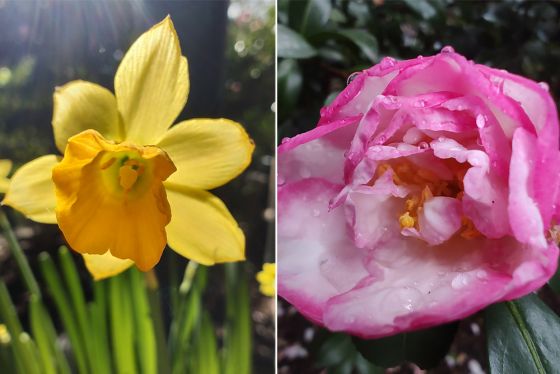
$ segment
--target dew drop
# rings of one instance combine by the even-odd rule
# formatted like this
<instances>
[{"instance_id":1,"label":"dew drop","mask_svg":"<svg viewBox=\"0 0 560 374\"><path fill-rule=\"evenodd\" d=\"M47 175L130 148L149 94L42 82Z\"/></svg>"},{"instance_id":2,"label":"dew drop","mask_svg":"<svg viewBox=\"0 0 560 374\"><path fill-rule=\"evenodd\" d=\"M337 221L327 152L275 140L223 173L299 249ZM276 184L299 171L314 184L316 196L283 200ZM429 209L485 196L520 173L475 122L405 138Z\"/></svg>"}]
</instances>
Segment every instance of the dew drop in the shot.
<instances>
[{"instance_id":1,"label":"dew drop","mask_svg":"<svg viewBox=\"0 0 560 374\"><path fill-rule=\"evenodd\" d=\"M426 150L426 149L430 148L430 145L426 142L423 141L418 144L418 148L422 150Z\"/></svg>"},{"instance_id":2,"label":"dew drop","mask_svg":"<svg viewBox=\"0 0 560 374\"><path fill-rule=\"evenodd\" d=\"M381 144L385 143L386 139L387 141L386 136L382 135L378 137L378 144Z\"/></svg>"},{"instance_id":3,"label":"dew drop","mask_svg":"<svg viewBox=\"0 0 560 374\"><path fill-rule=\"evenodd\" d=\"M291 139L288 137L286 137L281 140L281 144L283 144L289 141Z\"/></svg>"},{"instance_id":4,"label":"dew drop","mask_svg":"<svg viewBox=\"0 0 560 374\"><path fill-rule=\"evenodd\" d=\"M346 84L348 85L361 73L359 72L355 72L353 73L348 76Z\"/></svg>"},{"instance_id":5,"label":"dew drop","mask_svg":"<svg viewBox=\"0 0 560 374\"><path fill-rule=\"evenodd\" d=\"M549 85L545 82L539 82L539 84L538 82L539 86L548 92L549 90Z\"/></svg>"},{"instance_id":6,"label":"dew drop","mask_svg":"<svg viewBox=\"0 0 560 374\"><path fill-rule=\"evenodd\" d=\"M482 114L478 114L476 117L476 124L479 129L480 129L484 128L486 124L486 120Z\"/></svg>"},{"instance_id":7,"label":"dew drop","mask_svg":"<svg viewBox=\"0 0 560 374\"><path fill-rule=\"evenodd\" d=\"M453 47L449 46L446 46L442 48L441 52L444 53L454 53L455 51Z\"/></svg>"},{"instance_id":8,"label":"dew drop","mask_svg":"<svg viewBox=\"0 0 560 374\"><path fill-rule=\"evenodd\" d=\"M386 57L382 59L380 63L380 67L383 69L386 69L394 66L395 64L396 66L396 61L394 58L388 57Z\"/></svg>"},{"instance_id":9,"label":"dew drop","mask_svg":"<svg viewBox=\"0 0 560 374\"><path fill-rule=\"evenodd\" d=\"M426 101L421 99L414 103L415 108L416 107L420 107L421 108L426 106Z\"/></svg>"}]
</instances>

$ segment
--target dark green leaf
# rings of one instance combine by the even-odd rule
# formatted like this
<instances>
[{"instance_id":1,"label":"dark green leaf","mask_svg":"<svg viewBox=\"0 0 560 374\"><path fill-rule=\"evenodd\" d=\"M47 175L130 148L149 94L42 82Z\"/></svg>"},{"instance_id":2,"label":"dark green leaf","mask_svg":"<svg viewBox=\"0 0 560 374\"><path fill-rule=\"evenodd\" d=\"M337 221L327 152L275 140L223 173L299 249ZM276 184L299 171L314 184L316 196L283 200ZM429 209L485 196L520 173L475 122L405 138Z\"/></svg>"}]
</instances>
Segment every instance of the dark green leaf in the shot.
<instances>
[{"instance_id":1,"label":"dark green leaf","mask_svg":"<svg viewBox=\"0 0 560 374\"><path fill-rule=\"evenodd\" d=\"M278 96L279 104L282 108L283 112L287 114L291 113L291 109L295 106L298 100L302 85L303 78L297 62L292 59L286 59L279 63L278 68L277 80L278 82Z\"/></svg>"},{"instance_id":2,"label":"dark green leaf","mask_svg":"<svg viewBox=\"0 0 560 374\"><path fill-rule=\"evenodd\" d=\"M387 368L395 366L405 362L413 362L423 369L427 369L435 367L447 353L457 330L458 323L451 323L428 329L411 332L374 340L365 340L354 337L354 343L359 352L368 360L376 365Z\"/></svg>"},{"instance_id":3,"label":"dark green leaf","mask_svg":"<svg viewBox=\"0 0 560 374\"><path fill-rule=\"evenodd\" d=\"M537 296L533 294L517 300L494 305L486 309L486 324L488 340L488 350L490 367L493 374L506 373L553 373L557 371L560 354L560 318L541 301Z\"/></svg>"},{"instance_id":4,"label":"dark green leaf","mask_svg":"<svg viewBox=\"0 0 560 374\"><path fill-rule=\"evenodd\" d=\"M404 0L407 5L425 19L429 19L436 15L436 9L431 5L429 1L425 0Z\"/></svg>"},{"instance_id":5,"label":"dark green leaf","mask_svg":"<svg viewBox=\"0 0 560 374\"><path fill-rule=\"evenodd\" d=\"M294 30L298 30L303 35L307 35L316 33L326 24L329 19L332 7L330 0L302 0L298 1L289 1L289 21L290 25Z\"/></svg>"},{"instance_id":6,"label":"dark green leaf","mask_svg":"<svg viewBox=\"0 0 560 374\"><path fill-rule=\"evenodd\" d=\"M278 57L302 59L313 57L316 53L315 49L298 33L287 27L282 25L277 25L277 45Z\"/></svg>"},{"instance_id":7,"label":"dark green leaf","mask_svg":"<svg viewBox=\"0 0 560 374\"><path fill-rule=\"evenodd\" d=\"M377 61L379 57L378 54L378 44L377 40L373 35L368 32L364 30L358 29L349 29L347 30L339 30L337 33L342 36L353 42L371 62Z\"/></svg>"}]
</instances>

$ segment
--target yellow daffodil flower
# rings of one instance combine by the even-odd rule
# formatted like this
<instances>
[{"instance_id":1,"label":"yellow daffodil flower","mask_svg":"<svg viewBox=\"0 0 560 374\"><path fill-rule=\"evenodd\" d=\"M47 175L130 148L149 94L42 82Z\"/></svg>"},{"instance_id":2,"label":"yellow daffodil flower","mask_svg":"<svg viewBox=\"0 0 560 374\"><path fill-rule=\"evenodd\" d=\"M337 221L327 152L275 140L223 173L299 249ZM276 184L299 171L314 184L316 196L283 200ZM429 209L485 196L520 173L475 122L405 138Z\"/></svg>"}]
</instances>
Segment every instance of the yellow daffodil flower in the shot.
<instances>
[{"instance_id":1,"label":"yellow daffodil flower","mask_svg":"<svg viewBox=\"0 0 560 374\"><path fill-rule=\"evenodd\" d=\"M187 58L183 57L172 20L168 17L138 38L125 55L115 75L115 95L103 87L84 81L73 81L57 88L54 95L53 126L55 143L64 156L48 155L29 162L15 173L3 203L11 206L35 221L58 224L70 246L83 255L88 269L97 280L114 275L134 264L142 270L151 269L159 260L166 243L180 255L205 265L244 260L245 242L243 233L221 200L206 191L222 185L239 175L250 163L254 145L240 124L226 119L194 119L181 122L169 128L185 105L189 90Z\"/></svg>"},{"instance_id":2,"label":"yellow daffodil flower","mask_svg":"<svg viewBox=\"0 0 560 374\"><path fill-rule=\"evenodd\" d=\"M0 159L0 193L5 193L8 189L10 181L8 177L9 174L12 168L12 161L7 159Z\"/></svg>"},{"instance_id":3,"label":"yellow daffodil flower","mask_svg":"<svg viewBox=\"0 0 560 374\"><path fill-rule=\"evenodd\" d=\"M276 265L273 263L264 263L262 271L258 272L256 276L257 281L260 283L259 289L261 293L267 296L273 297L275 294L275 283Z\"/></svg>"}]
</instances>

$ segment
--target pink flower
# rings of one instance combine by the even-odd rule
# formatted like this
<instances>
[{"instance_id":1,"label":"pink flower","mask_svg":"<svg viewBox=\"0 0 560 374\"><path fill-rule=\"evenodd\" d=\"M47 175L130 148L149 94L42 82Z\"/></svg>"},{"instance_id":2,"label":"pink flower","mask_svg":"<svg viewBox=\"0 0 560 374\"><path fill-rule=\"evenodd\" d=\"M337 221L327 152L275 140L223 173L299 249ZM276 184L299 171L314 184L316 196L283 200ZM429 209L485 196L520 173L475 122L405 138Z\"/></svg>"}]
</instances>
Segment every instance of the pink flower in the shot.
<instances>
[{"instance_id":1,"label":"pink flower","mask_svg":"<svg viewBox=\"0 0 560 374\"><path fill-rule=\"evenodd\" d=\"M390 58L359 74L331 105L322 109L318 125L313 130L282 142L279 151L278 293L309 319L333 331L343 331L365 338L374 338L431 326L463 318L493 303L520 297L542 287L557 268L558 249L549 232L550 226L560 218L560 156L557 112L546 86L507 72L475 64L447 47L439 55L398 62Z\"/></svg>"}]
</instances>

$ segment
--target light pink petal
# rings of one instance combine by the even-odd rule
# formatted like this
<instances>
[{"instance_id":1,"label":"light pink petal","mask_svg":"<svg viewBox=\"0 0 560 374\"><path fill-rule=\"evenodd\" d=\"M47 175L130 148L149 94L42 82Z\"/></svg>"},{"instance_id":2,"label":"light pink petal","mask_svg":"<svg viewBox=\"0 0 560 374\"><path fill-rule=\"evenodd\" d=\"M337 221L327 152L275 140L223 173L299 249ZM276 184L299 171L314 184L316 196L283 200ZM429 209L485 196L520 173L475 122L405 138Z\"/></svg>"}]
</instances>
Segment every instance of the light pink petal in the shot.
<instances>
[{"instance_id":1,"label":"light pink petal","mask_svg":"<svg viewBox=\"0 0 560 374\"><path fill-rule=\"evenodd\" d=\"M538 84L535 82L520 76L508 73L508 71L492 69L482 65L476 66L491 80L499 85L502 89L504 94L519 103L539 133L539 137L543 136L548 139L547 143L557 147L558 145L558 132L559 127L557 110L553 100L548 91L548 87L542 83Z\"/></svg>"},{"instance_id":2,"label":"light pink petal","mask_svg":"<svg viewBox=\"0 0 560 374\"><path fill-rule=\"evenodd\" d=\"M513 142L513 149L510 167L509 188L509 202L508 211L513 233L518 241L540 247L546 247L547 243L543 233L545 229L538 205L534 198L535 194L534 183L534 167L539 160L539 155L536 146L536 141L533 136L523 129L519 129L514 133Z\"/></svg>"},{"instance_id":3,"label":"light pink petal","mask_svg":"<svg viewBox=\"0 0 560 374\"><path fill-rule=\"evenodd\" d=\"M419 233L421 238L431 245L437 245L446 241L450 238L460 229L461 225L462 209L460 200L448 197L435 197L424 202L423 208L419 213L418 217L419 229Z\"/></svg>"},{"instance_id":4,"label":"light pink petal","mask_svg":"<svg viewBox=\"0 0 560 374\"><path fill-rule=\"evenodd\" d=\"M395 185L392 178L393 174L391 170L388 170L378 178L373 186L362 186L356 187L349 192L345 201L345 208L348 226L351 228L355 245L360 248L374 249L376 246L381 245L392 236L399 235L400 227L398 219L402 213L404 204L402 199L410 193L410 189L403 186L399 186Z\"/></svg>"},{"instance_id":5,"label":"light pink petal","mask_svg":"<svg viewBox=\"0 0 560 374\"><path fill-rule=\"evenodd\" d=\"M324 325L334 331L343 331L365 338L376 338L401 332L423 328L463 318L495 302L507 300L524 295L542 286L555 271L558 250L554 245L544 250L524 246L511 239L490 240L486 239L468 241L459 239L454 239L441 246L418 245L418 239L401 237L386 243L372 252L368 269L376 268L376 279L359 284L352 290L329 299L323 318Z\"/></svg>"},{"instance_id":6,"label":"light pink petal","mask_svg":"<svg viewBox=\"0 0 560 374\"><path fill-rule=\"evenodd\" d=\"M510 233L510 226L507 211L507 181L492 173L488 156L480 150L468 150L453 139L440 138L430 143L436 157L444 159L452 158L461 163L468 162L471 166L465 175L463 181L464 186L463 213L472 220L477 230L487 237L492 238L500 238Z\"/></svg>"},{"instance_id":7,"label":"light pink petal","mask_svg":"<svg viewBox=\"0 0 560 374\"><path fill-rule=\"evenodd\" d=\"M322 324L322 314L326 301L333 296L351 289L363 278L369 276L363 264L363 259L358 249L347 239L344 213L341 208L328 212L328 202L338 191L341 187L319 179L308 179L294 183L285 185L278 193L278 293L297 308L305 316L318 323Z\"/></svg>"},{"instance_id":8,"label":"light pink petal","mask_svg":"<svg viewBox=\"0 0 560 374\"><path fill-rule=\"evenodd\" d=\"M278 181L279 185L307 178L316 177L327 179L334 183L342 183L344 164L344 153L350 142L350 136L355 130L355 126L348 122L340 122L319 127L290 139L284 141L278 150Z\"/></svg>"}]
</instances>

